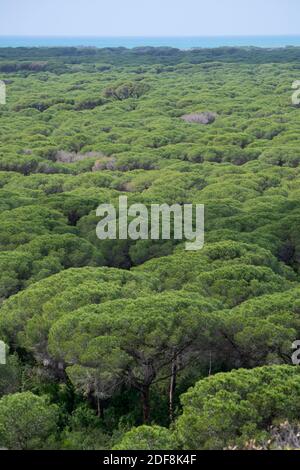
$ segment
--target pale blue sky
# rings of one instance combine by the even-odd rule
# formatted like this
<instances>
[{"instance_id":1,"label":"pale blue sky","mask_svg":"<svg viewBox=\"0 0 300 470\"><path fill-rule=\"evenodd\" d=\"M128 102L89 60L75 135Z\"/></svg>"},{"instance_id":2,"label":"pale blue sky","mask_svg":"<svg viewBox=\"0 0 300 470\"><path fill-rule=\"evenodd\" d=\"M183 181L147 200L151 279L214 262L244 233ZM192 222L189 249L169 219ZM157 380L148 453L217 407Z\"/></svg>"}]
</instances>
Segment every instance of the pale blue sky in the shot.
<instances>
[{"instance_id":1,"label":"pale blue sky","mask_svg":"<svg viewBox=\"0 0 300 470\"><path fill-rule=\"evenodd\" d=\"M300 34L300 0L0 0L0 35L41 35L102 36L188 36L223 35L286 35Z\"/></svg>"}]
</instances>

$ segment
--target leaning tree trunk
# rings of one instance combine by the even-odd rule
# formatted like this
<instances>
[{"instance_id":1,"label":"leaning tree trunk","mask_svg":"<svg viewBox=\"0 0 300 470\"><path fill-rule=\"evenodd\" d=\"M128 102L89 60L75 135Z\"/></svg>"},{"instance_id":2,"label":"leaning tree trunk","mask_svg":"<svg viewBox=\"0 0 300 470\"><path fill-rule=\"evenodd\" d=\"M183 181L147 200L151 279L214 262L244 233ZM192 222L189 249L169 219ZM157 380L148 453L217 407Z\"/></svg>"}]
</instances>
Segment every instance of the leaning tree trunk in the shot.
<instances>
[{"instance_id":1,"label":"leaning tree trunk","mask_svg":"<svg viewBox=\"0 0 300 470\"><path fill-rule=\"evenodd\" d=\"M174 396L176 387L177 379L177 356L174 354L171 367L171 373L169 391L169 415L170 421L171 423L174 419Z\"/></svg>"},{"instance_id":2,"label":"leaning tree trunk","mask_svg":"<svg viewBox=\"0 0 300 470\"><path fill-rule=\"evenodd\" d=\"M149 386L143 386L142 390L141 391L142 409L143 411L143 423L145 424L149 424L150 418L150 399Z\"/></svg>"}]
</instances>

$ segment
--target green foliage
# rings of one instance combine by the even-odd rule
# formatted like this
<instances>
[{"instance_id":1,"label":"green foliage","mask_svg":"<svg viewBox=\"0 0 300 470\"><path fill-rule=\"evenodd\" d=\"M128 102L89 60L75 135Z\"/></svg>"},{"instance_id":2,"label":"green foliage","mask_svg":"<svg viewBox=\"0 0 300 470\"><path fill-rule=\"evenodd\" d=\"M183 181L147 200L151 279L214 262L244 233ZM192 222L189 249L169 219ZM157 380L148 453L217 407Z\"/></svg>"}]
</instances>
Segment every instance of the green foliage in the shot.
<instances>
[{"instance_id":1,"label":"green foliage","mask_svg":"<svg viewBox=\"0 0 300 470\"><path fill-rule=\"evenodd\" d=\"M200 381L182 397L183 407L183 413L176 423L176 433L179 445L186 449L222 449L234 443L241 443L254 438L261 438L275 419L296 419L299 414L299 402L297 398L300 388L300 377L298 368L286 366L280 367L274 366L250 370L239 370L224 374L218 374Z\"/></svg>"},{"instance_id":2,"label":"green foliage","mask_svg":"<svg viewBox=\"0 0 300 470\"><path fill-rule=\"evenodd\" d=\"M151 290L153 281L146 275L133 273L116 269L86 267L77 269L69 269L34 284L25 290L7 300L2 307L0 318L0 328L3 335L17 347L24 347L33 352L40 358L48 359L47 344L47 337L51 325L62 316L76 310L81 306L98 304L112 299L136 297Z\"/></svg>"},{"instance_id":3,"label":"green foliage","mask_svg":"<svg viewBox=\"0 0 300 470\"><path fill-rule=\"evenodd\" d=\"M22 373L22 368L19 360L17 355L7 355L6 364L4 365L2 364L0 368L0 400L3 395L11 394L19 391L21 387Z\"/></svg>"},{"instance_id":4,"label":"green foliage","mask_svg":"<svg viewBox=\"0 0 300 470\"><path fill-rule=\"evenodd\" d=\"M114 450L153 450L151 449L160 450L174 450L175 442L170 431L168 429L157 426L144 426L146 425L134 428L126 434L123 438L120 443L114 446Z\"/></svg>"},{"instance_id":5,"label":"green foliage","mask_svg":"<svg viewBox=\"0 0 300 470\"><path fill-rule=\"evenodd\" d=\"M50 445L49 438L51 434L56 432L57 416L57 407L48 403L45 397L38 397L29 392L24 392L5 396L0 399L0 440L1 446L13 450L24 450L46 448Z\"/></svg>"},{"instance_id":6,"label":"green foliage","mask_svg":"<svg viewBox=\"0 0 300 470\"><path fill-rule=\"evenodd\" d=\"M67 450L99 450L107 448L109 444L109 437L101 430L99 419L92 410L85 405L82 405L74 410L69 420L68 425L63 432L61 438L62 439L61 448Z\"/></svg>"},{"instance_id":7,"label":"green foliage","mask_svg":"<svg viewBox=\"0 0 300 470\"><path fill-rule=\"evenodd\" d=\"M291 105L291 85L299 72L299 48L271 49L245 48L200 49L185 51L169 48L143 48L132 49L38 48L0 48L0 73L7 86L7 104L0 107L0 336L10 347L6 365L0 365L0 445L10 448L115 449L151 449L248 447L250 442L266 442L273 420L298 419L299 372L291 365L291 345L300 335L299 305L300 227L299 109ZM205 247L197 252L187 252L179 240L98 240L96 208L102 203L117 204L120 195L127 195L129 204L205 204ZM182 120L182 116L201 116L200 123Z\"/></svg>"},{"instance_id":8,"label":"green foliage","mask_svg":"<svg viewBox=\"0 0 300 470\"><path fill-rule=\"evenodd\" d=\"M118 84L114 86L109 87L104 90L104 96L108 98L112 98L120 101L125 100L129 98L138 98L148 91L149 87L147 84L139 82L135 83L129 82L128 83Z\"/></svg>"}]
</instances>

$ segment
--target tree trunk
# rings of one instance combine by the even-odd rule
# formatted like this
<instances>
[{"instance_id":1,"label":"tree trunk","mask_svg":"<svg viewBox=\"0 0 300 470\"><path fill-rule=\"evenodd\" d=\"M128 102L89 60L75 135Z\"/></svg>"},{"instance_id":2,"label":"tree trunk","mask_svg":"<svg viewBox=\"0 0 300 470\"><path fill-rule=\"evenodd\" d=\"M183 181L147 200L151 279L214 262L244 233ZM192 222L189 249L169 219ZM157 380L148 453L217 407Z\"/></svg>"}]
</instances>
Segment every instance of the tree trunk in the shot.
<instances>
[{"instance_id":1,"label":"tree trunk","mask_svg":"<svg viewBox=\"0 0 300 470\"><path fill-rule=\"evenodd\" d=\"M98 397L96 398L97 404L97 416L102 419L104 419L104 412L103 403Z\"/></svg>"},{"instance_id":2,"label":"tree trunk","mask_svg":"<svg viewBox=\"0 0 300 470\"><path fill-rule=\"evenodd\" d=\"M210 350L209 357L209 367L208 376L211 376L212 368L212 354Z\"/></svg>"},{"instance_id":3,"label":"tree trunk","mask_svg":"<svg viewBox=\"0 0 300 470\"><path fill-rule=\"evenodd\" d=\"M177 358L175 354L172 361L172 363L171 374L169 392L169 414L170 421L171 423L174 419L174 395L176 387L177 377Z\"/></svg>"},{"instance_id":4,"label":"tree trunk","mask_svg":"<svg viewBox=\"0 0 300 470\"><path fill-rule=\"evenodd\" d=\"M144 386L141 392L142 405L143 413L143 422L144 424L148 424L150 419L150 401L149 386Z\"/></svg>"}]
</instances>

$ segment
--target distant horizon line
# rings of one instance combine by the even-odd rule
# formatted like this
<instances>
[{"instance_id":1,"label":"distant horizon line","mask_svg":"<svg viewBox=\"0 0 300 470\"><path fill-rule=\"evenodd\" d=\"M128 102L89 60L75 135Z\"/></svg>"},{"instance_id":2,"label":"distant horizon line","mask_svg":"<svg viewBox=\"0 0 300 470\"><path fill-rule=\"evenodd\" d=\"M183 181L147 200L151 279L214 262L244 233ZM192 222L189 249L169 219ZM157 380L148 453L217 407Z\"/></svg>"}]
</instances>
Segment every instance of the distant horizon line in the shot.
<instances>
[{"instance_id":1,"label":"distant horizon line","mask_svg":"<svg viewBox=\"0 0 300 470\"><path fill-rule=\"evenodd\" d=\"M0 38L8 38L12 37L14 38L18 37L22 38L26 37L31 38L131 38L195 38L232 38L234 37L239 38L260 37L264 38L273 37L300 37L300 33L290 34L292 33L286 34L281 33L279 34L230 34L191 35L81 35L83 34L75 35L71 34L53 35L42 35L36 34L32 35L26 34L0 34Z\"/></svg>"}]
</instances>

